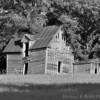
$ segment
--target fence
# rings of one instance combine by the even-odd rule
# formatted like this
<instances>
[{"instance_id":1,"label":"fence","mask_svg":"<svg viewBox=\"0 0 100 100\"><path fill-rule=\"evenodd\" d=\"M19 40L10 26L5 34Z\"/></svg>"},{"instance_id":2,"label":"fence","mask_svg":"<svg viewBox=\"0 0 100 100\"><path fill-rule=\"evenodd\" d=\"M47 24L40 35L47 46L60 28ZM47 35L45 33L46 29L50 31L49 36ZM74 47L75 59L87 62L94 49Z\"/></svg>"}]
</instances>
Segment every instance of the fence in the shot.
<instances>
[{"instance_id":1,"label":"fence","mask_svg":"<svg viewBox=\"0 0 100 100\"><path fill-rule=\"evenodd\" d=\"M85 62L78 62L73 64L73 73L84 73L87 74L85 73L95 74L99 74L100 72L100 62L87 62L83 61Z\"/></svg>"}]
</instances>

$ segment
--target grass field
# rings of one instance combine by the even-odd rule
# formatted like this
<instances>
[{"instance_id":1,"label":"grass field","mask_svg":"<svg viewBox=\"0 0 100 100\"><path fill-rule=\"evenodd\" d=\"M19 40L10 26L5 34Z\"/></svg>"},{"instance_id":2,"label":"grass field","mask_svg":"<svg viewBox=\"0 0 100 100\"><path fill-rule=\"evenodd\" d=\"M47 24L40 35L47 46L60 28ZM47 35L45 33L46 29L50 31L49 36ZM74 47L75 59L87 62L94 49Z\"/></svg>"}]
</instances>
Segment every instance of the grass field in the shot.
<instances>
[{"instance_id":1,"label":"grass field","mask_svg":"<svg viewBox=\"0 0 100 100\"><path fill-rule=\"evenodd\" d=\"M31 84L65 84L80 83L100 83L100 75L81 74L68 74L64 75L0 75L0 84L15 84L13 85L17 84L22 85L26 83Z\"/></svg>"},{"instance_id":2,"label":"grass field","mask_svg":"<svg viewBox=\"0 0 100 100\"><path fill-rule=\"evenodd\" d=\"M0 89L3 90L4 88L4 91L1 91L0 94L0 100L100 100L100 84L71 84L67 85L69 84L59 85L33 85L29 84L22 86L6 85L2 85L4 84L0 85Z\"/></svg>"},{"instance_id":3,"label":"grass field","mask_svg":"<svg viewBox=\"0 0 100 100\"><path fill-rule=\"evenodd\" d=\"M75 75L70 74L66 75L24 75L26 76L20 75L0 75L0 100L100 100L100 75L81 74Z\"/></svg>"}]
</instances>

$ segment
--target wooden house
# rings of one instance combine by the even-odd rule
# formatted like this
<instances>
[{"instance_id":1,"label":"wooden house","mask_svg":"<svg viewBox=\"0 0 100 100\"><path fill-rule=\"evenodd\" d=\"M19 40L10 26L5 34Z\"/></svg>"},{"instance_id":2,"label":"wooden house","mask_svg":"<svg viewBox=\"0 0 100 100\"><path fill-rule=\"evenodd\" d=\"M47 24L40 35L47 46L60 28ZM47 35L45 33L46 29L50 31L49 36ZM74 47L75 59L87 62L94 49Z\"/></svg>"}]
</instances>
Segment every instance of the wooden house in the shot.
<instances>
[{"instance_id":1,"label":"wooden house","mask_svg":"<svg viewBox=\"0 0 100 100\"><path fill-rule=\"evenodd\" d=\"M22 33L21 35L17 35L10 40L10 41L4 50L5 55L6 53L7 61L7 74L55 74L72 73L73 71L73 67L74 57L72 53L72 50L70 46L66 46L66 38L64 37L64 33L62 27L63 26L48 26L41 30L42 31L38 33L34 32L32 34Z\"/></svg>"}]
</instances>

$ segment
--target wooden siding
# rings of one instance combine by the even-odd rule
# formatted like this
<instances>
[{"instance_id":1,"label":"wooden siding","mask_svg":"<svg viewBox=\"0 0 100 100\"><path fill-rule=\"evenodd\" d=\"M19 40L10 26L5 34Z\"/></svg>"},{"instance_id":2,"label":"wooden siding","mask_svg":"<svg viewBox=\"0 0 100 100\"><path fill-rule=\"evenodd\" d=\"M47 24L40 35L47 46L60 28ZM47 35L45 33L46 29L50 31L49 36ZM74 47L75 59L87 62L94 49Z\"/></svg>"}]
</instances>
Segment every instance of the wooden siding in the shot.
<instances>
[{"instance_id":1,"label":"wooden siding","mask_svg":"<svg viewBox=\"0 0 100 100\"><path fill-rule=\"evenodd\" d=\"M58 34L55 34L49 45L49 48L47 48L47 70L46 68L48 74L49 73L54 73L58 74L63 73L72 73L73 71L73 67L72 63L74 62L74 55L72 53L72 48L71 50L70 46L66 46L66 43L64 38L63 37L63 32L61 29L56 33ZM60 61L60 72L58 72L58 70L59 64L58 64Z\"/></svg>"},{"instance_id":2,"label":"wooden siding","mask_svg":"<svg viewBox=\"0 0 100 100\"><path fill-rule=\"evenodd\" d=\"M74 67L74 73L90 73L91 68L91 64L89 63L85 63L87 64L75 64Z\"/></svg>"},{"instance_id":3,"label":"wooden siding","mask_svg":"<svg viewBox=\"0 0 100 100\"><path fill-rule=\"evenodd\" d=\"M62 73L73 73L73 68L72 64L68 63L64 64L63 63L63 68Z\"/></svg>"},{"instance_id":4,"label":"wooden siding","mask_svg":"<svg viewBox=\"0 0 100 100\"><path fill-rule=\"evenodd\" d=\"M28 74L44 74L45 72L45 62L46 54L46 50L42 49L39 50L33 51L32 50L29 54L29 59L30 59L28 67Z\"/></svg>"},{"instance_id":5,"label":"wooden siding","mask_svg":"<svg viewBox=\"0 0 100 100\"><path fill-rule=\"evenodd\" d=\"M59 50L53 49L49 49L51 48L47 49L47 73L58 73L58 62L60 61L62 65L61 66L61 73L72 73L72 72L73 68L72 70L73 65L72 67L73 60L70 53L65 53Z\"/></svg>"},{"instance_id":6,"label":"wooden siding","mask_svg":"<svg viewBox=\"0 0 100 100\"><path fill-rule=\"evenodd\" d=\"M7 74L23 74L23 70L24 64L22 62L22 55L20 54L7 54Z\"/></svg>"},{"instance_id":7,"label":"wooden siding","mask_svg":"<svg viewBox=\"0 0 100 100\"><path fill-rule=\"evenodd\" d=\"M99 63L95 62L85 62L87 63L83 62L85 63L77 62L79 63L74 63L73 66L74 70L73 68L75 74L76 73L83 73L86 74L84 73L96 74L100 74L100 67Z\"/></svg>"}]
</instances>

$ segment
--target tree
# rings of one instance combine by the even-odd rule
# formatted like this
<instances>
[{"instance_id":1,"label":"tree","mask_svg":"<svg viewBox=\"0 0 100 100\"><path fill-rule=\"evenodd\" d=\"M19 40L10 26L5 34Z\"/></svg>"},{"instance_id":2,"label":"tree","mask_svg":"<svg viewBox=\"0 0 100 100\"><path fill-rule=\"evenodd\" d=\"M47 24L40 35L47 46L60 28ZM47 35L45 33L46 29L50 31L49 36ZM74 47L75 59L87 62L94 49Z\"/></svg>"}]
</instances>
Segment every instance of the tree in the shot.
<instances>
[{"instance_id":1,"label":"tree","mask_svg":"<svg viewBox=\"0 0 100 100\"><path fill-rule=\"evenodd\" d=\"M1 67L0 72L1 70L1 69L5 69L4 64L6 64L5 61L5 55L3 53L4 48L5 48L9 41L18 30L22 30L27 31L31 33L33 30L35 31L39 30L37 28L38 26L40 30L42 26L43 27L46 23L46 16L41 14L42 10L41 7L43 6L39 5L42 4L39 2L41 4L37 4L38 3L37 0L30 0L30 2L27 0L1 0L0 3L0 65ZM33 24L36 24L35 28L33 28Z\"/></svg>"},{"instance_id":2,"label":"tree","mask_svg":"<svg viewBox=\"0 0 100 100\"><path fill-rule=\"evenodd\" d=\"M89 0L85 1L87 0L81 1L83 0L66 0L59 4L57 2L53 2L53 5L52 3L51 8L53 8L52 17L51 15L51 20L48 21L51 21L56 18L56 24L60 18L61 25L62 24L63 24L65 28L65 35L67 39L68 37L67 41L69 41L73 48L75 53L76 57L81 60L86 60L92 58L97 57L96 53L99 48L100 40L99 29L98 24L100 21L99 22L100 12L99 14L100 9L99 7L100 3L99 0L94 1L94 0L89 1Z\"/></svg>"}]
</instances>

